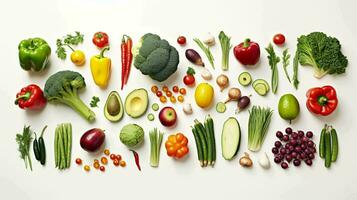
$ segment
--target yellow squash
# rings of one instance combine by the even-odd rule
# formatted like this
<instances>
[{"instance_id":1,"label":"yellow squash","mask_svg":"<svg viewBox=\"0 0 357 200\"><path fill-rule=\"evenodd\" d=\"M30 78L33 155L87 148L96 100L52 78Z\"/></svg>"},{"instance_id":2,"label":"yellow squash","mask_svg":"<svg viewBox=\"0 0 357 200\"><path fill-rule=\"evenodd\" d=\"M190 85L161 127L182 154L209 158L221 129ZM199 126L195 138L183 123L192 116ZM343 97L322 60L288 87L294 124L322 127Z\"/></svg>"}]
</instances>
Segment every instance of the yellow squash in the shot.
<instances>
[{"instance_id":1,"label":"yellow squash","mask_svg":"<svg viewBox=\"0 0 357 200\"><path fill-rule=\"evenodd\" d=\"M213 100L214 94L214 90L212 86L210 84L206 83L201 83L196 87L195 94L195 100L197 105L202 108L206 108L209 107Z\"/></svg>"},{"instance_id":2,"label":"yellow squash","mask_svg":"<svg viewBox=\"0 0 357 200\"><path fill-rule=\"evenodd\" d=\"M97 85L102 88L106 88L108 84L111 74L111 59L107 57L104 57L104 52L107 50L109 50L109 47L104 47L106 48L103 48L100 54L92 57L90 61L90 66L93 79L96 84Z\"/></svg>"}]
</instances>

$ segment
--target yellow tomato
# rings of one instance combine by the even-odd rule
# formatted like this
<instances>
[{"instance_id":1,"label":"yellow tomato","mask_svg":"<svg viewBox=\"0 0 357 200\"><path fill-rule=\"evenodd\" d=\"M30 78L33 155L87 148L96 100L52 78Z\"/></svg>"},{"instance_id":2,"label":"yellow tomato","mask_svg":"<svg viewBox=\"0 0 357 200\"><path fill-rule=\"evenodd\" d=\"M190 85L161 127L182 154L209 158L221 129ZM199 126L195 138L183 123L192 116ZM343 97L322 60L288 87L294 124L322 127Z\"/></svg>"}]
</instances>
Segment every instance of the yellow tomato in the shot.
<instances>
[{"instance_id":1,"label":"yellow tomato","mask_svg":"<svg viewBox=\"0 0 357 200\"><path fill-rule=\"evenodd\" d=\"M77 66L82 66L85 62L85 55L82 51L78 50L76 50L72 52L71 55L71 61Z\"/></svg>"},{"instance_id":2,"label":"yellow tomato","mask_svg":"<svg viewBox=\"0 0 357 200\"><path fill-rule=\"evenodd\" d=\"M195 100L197 105L202 108L206 108L212 103L214 95L214 90L212 86L210 84L206 83L201 83L196 87L195 94Z\"/></svg>"}]
</instances>

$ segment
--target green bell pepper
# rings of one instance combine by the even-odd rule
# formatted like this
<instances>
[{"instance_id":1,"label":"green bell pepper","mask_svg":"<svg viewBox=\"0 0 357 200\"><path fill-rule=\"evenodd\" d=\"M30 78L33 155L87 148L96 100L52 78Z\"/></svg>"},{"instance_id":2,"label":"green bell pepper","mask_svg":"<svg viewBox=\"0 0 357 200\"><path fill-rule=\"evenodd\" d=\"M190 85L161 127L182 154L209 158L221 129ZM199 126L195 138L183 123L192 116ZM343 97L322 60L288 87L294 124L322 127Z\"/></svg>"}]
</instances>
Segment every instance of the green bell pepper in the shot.
<instances>
[{"instance_id":1,"label":"green bell pepper","mask_svg":"<svg viewBox=\"0 0 357 200\"><path fill-rule=\"evenodd\" d=\"M44 40L40 38L30 38L21 41L18 47L19 53L19 57L20 65L24 70L28 71L30 70L38 72L44 70L46 67L48 63L50 54L51 54L51 49L47 42Z\"/></svg>"}]
</instances>

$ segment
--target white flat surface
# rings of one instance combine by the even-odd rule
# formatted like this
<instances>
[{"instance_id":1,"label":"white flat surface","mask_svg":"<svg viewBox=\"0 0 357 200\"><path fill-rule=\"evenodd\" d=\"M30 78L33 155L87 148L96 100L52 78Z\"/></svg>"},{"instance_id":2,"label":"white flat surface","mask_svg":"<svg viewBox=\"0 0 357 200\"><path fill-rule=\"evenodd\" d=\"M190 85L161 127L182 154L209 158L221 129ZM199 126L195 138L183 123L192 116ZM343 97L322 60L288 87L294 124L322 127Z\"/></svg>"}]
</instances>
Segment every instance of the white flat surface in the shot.
<instances>
[{"instance_id":1,"label":"white flat surface","mask_svg":"<svg viewBox=\"0 0 357 200\"><path fill-rule=\"evenodd\" d=\"M0 92L1 117L0 152L1 164L0 177L1 199L34 199L38 200L63 199L277 199L307 199L352 200L357 199L356 183L357 179L356 144L356 95L355 91L357 71L355 65L357 40L356 11L356 2L352 0L339 1L327 0L312 1L308 0L292 1L275 0L267 1L260 0L242 1L195 1L183 0L179 1L97 0L60 0L56 1L36 0L28 1L13 0L1 2L0 19L2 26L0 44L1 65ZM281 120L277 112L277 102L280 95L291 91L298 98L301 108L301 115L292 125L293 129L312 130L317 136L324 123L333 124L339 132L340 146L340 154L337 162L328 171L323 165L323 160L316 158L311 168L304 165L298 168L292 167L285 171L273 163L270 170L264 170L256 163L253 169L244 169L239 166L238 159L246 149L248 112L243 112L236 116L240 123L243 131L241 148L237 158L229 162L220 157L220 134L223 120L234 115L234 103L229 104L226 114L216 114L214 107L207 111L202 111L195 106L192 97L193 89L189 89L185 100L194 104L194 115L188 117L183 114L180 103L175 105L179 118L177 127L170 129L163 128L158 121L148 122L145 116L135 121L126 115L120 123L112 124L104 118L102 110L107 94L112 90L118 90L120 81L120 43L122 34L129 34L136 41L147 32L159 33L180 51L180 69L165 83L171 86L175 83L182 85L181 79L187 67L192 65L184 58L184 48L179 47L176 42L177 36L182 34L186 36L189 42L187 46L197 48L191 39L207 32L217 35L221 29L232 36L232 43L236 45L245 38L249 37L260 44L262 49L261 61L257 68L250 71L254 78L264 78L270 81L270 71L263 47L267 46L274 34L278 32L284 33L291 53L295 52L296 38L302 34L307 34L313 31L323 31L338 38L342 44L343 51L350 61L346 74L338 76L327 76L320 80L313 78L311 68L300 67L300 77L301 82L298 92L288 83L279 65L280 83L277 96L270 93L265 97L258 96L250 87L241 89L244 94L252 94L252 104L273 107L274 113L266 140L260 152L252 154L254 161L265 150L272 159L270 150L275 139L274 131L286 129L288 122ZM48 76L57 71L66 69L74 70L83 74L86 79L87 87L80 97L87 103L94 94L101 98L100 109L94 108L98 118L94 124L89 124L66 106L49 104L43 112L37 113L26 112L13 105L14 96L19 89L28 84L35 83L43 87ZM105 173L93 170L87 173L73 163L70 170L60 171L54 168L53 147L53 137L55 126L63 122L72 122L74 131L72 158L81 157L87 164L95 157L83 151L79 145L79 139L83 132L93 127L106 129L106 145L112 151L121 153L128 163L126 169L117 169L110 165ZM128 123L139 123L147 130L157 127L167 133L182 132L189 136L191 154L185 160L176 161L166 156L162 147L160 167L156 169L149 167L149 139L146 131L145 143L138 151L141 157L142 172L137 172L132 155L119 141L118 134L122 126ZM77 48L84 50L88 59L99 52L90 41L93 33L100 30L109 33L112 48L107 55L112 58L113 70L109 88L103 91L94 85L89 68L89 62L82 68L75 67L68 59L63 63L55 55L55 39L77 30L85 34L85 43ZM45 124L49 125L45 137L47 149L47 165L43 167L33 159L33 172L25 170L23 161L19 159L14 135L21 130L24 124L30 125L38 132ZM218 159L214 168L201 168L196 159L196 150L190 128L195 117L203 121L204 114L212 113L215 123ZM50 69L42 74L29 74L20 69L17 56L17 46L20 40L35 36L42 37L50 43L52 50ZM305 106L305 93L308 88L321 85L332 84L338 92L339 106L335 113L328 117L317 117L308 112ZM128 86L120 94L123 99L133 88L144 87L149 90L152 81L133 67ZM244 70L231 54L231 64L228 74L231 79L231 86L238 86L237 75ZM220 48L217 44L212 50L216 61L215 76L220 73ZM218 88L212 80L216 92L215 101L224 100L227 94L218 92ZM150 92L150 103L158 101ZM198 82L202 81L201 76L195 76ZM315 143L319 140L315 135ZM280 55L282 49L277 49Z\"/></svg>"}]
</instances>

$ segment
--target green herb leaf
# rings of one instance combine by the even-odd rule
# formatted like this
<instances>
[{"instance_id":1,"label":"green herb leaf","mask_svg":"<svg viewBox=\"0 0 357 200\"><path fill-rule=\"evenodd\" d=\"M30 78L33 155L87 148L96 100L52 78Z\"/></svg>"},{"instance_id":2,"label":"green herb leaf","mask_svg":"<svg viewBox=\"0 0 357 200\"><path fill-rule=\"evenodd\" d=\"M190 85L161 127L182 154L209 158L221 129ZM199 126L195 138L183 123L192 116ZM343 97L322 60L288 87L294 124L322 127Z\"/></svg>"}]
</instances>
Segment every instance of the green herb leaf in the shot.
<instances>
[{"instance_id":1,"label":"green herb leaf","mask_svg":"<svg viewBox=\"0 0 357 200\"><path fill-rule=\"evenodd\" d=\"M276 55L273 47L271 43L270 43L267 48L265 48L268 54L267 59L268 57L270 68L271 66L272 74L271 82L272 92L275 94L277 92L278 82L279 82L278 71L277 65L280 61L280 58L277 56Z\"/></svg>"},{"instance_id":2,"label":"green herb leaf","mask_svg":"<svg viewBox=\"0 0 357 200\"><path fill-rule=\"evenodd\" d=\"M99 97L95 96L93 96L91 101L90 104L91 107L99 107L97 105L100 100Z\"/></svg>"},{"instance_id":3,"label":"green herb leaf","mask_svg":"<svg viewBox=\"0 0 357 200\"><path fill-rule=\"evenodd\" d=\"M32 138L32 132L30 128L30 126L24 126L22 134L18 133L16 136L16 141L18 145L18 150L20 153L20 158L24 160L25 164L25 167L29 166L32 171L32 165L30 156L29 152Z\"/></svg>"},{"instance_id":4,"label":"green herb leaf","mask_svg":"<svg viewBox=\"0 0 357 200\"><path fill-rule=\"evenodd\" d=\"M63 60L66 59L67 53L66 55L66 51L64 47L65 45L73 51L75 50L69 45L78 45L79 43L83 43L84 39L84 35L77 31L76 33L75 31L75 35L67 34L64 38L62 42L62 39L57 39L56 43L57 49L56 48L56 53L58 57L59 58Z\"/></svg>"},{"instance_id":5,"label":"green herb leaf","mask_svg":"<svg viewBox=\"0 0 357 200\"><path fill-rule=\"evenodd\" d=\"M289 82L291 83L291 81L288 73L287 68L288 67L290 63L290 59L291 55L288 53L288 49L286 48L283 52L282 60L283 64L283 68L286 76Z\"/></svg>"},{"instance_id":6,"label":"green herb leaf","mask_svg":"<svg viewBox=\"0 0 357 200\"><path fill-rule=\"evenodd\" d=\"M298 72L299 60L298 56L299 58L299 52L297 49L296 51L293 62L293 79L292 77L294 87L296 88L294 89L298 89L299 82L298 77Z\"/></svg>"},{"instance_id":7,"label":"green herb leaf","mask_svg":"<svg viewBox=\"0 0 357 200\"><path fill-rule=\"evenodd\" d=\"M205 54L208 59L210 63L213 68L214 69L215 69L214 64L214 59L209 47L204 44L197 38L194 39L194 40L196 43L201 49Z\"/></svg>"}]
</instances>

